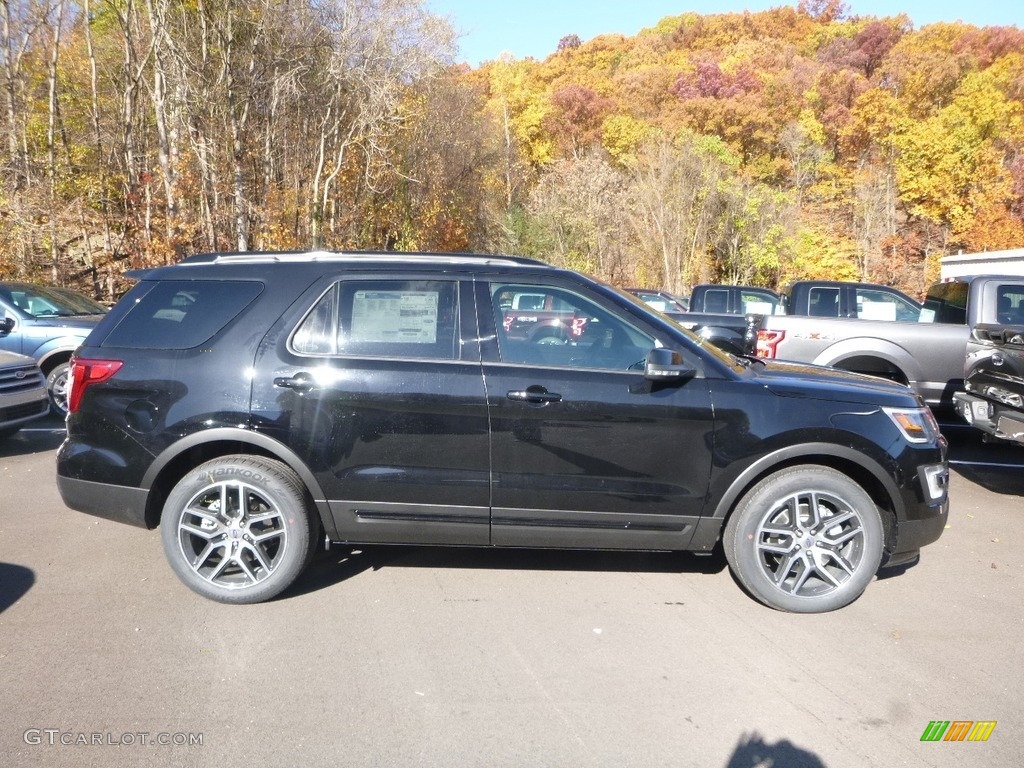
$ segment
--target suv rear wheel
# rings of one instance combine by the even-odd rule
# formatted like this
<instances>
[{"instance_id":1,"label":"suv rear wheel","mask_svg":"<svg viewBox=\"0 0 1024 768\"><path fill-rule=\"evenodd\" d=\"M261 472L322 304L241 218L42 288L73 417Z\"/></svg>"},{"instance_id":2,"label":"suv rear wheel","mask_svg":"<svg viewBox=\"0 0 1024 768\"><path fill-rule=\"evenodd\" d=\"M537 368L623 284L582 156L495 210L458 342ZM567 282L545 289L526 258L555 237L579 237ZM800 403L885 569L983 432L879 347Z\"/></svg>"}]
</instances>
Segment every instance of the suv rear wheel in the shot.
<instances>
[{"instance_id":1,"label":"suv rear wheel","mask_svg":"<svg viewBox=\"0 0 1024 768\"><path fill-rule=\"evenodd\" d=\"M211 460L195 468L177 484L167 498L161 518L161 534L166 556L173 570L188 587L207 598L226 603L245 604L268 600L287 588L305 568L315 549L316 541L314 517L310 513L300 481L293 471L279 462L260 457L230 456Z\"/></svg>"},{"instance_id":2,"label":"suv rear wheel","mask_svg":"<svg viewBox=\"0 0 1024 768\"><path fill-rule=\"evenodd\" d=\"M770 607L791 612L816 613L840 609L860 596L877 572L884 549L883 527L879 511L870 496L850 478L833 469L817 466L796 466L762 479L741 501L727 523L723 539L726 557L735 576L749 593Z\"/></svg>"}]
</instances>

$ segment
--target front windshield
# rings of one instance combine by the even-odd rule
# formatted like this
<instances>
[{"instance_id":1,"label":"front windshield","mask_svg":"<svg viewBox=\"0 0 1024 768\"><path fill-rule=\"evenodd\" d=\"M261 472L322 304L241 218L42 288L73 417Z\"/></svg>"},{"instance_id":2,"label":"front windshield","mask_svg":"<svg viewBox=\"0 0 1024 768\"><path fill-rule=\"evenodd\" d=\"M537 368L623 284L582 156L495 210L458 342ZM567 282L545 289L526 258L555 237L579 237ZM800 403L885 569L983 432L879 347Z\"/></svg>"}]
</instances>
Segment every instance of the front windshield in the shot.
<instances>
[{"instance_id":1,"label":"front windshield","mask_svg":"<svg viewBox=\"0 0 1024 768\"><path fill-rule=\"evenodd\" d=\"M27 284L18 284L9 288L12 303L24 312L34 317L60 317L103 314L107 311L105 307L97 302L73 291L64 288L36 286Z\"/></svg>"}]
</instances>

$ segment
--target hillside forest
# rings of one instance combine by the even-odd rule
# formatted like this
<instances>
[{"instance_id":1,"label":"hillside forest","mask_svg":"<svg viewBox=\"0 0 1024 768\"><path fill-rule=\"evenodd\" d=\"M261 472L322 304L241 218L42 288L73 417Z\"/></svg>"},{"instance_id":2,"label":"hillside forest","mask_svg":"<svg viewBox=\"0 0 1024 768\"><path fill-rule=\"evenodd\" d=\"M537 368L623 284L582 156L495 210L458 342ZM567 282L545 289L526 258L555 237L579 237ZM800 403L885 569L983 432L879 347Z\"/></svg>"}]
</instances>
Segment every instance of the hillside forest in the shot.
<instances>
[{"instance_id":1,"label":"hillside forest","mask_svg":"<svg viewBox=\"0 0 1024 768\"><path fill-rule=\"evenodd\" d=\"M570 30L552 30L555 51L543 61L502 57L473 68L456 62L453 24L412 0L2 0L3 66L0 123L0 277L65 284L109 301L125 290L125 270L173 263L195 252L285 249L471 251L535 256L612 282L686 293L694 282L739 282L776 287L792 279L819 277L879 281L917 295L937 274L940 255L1024 247L1024 30L943 22L916 28L907 16L861 17L837 0L808 0L766 11L657 18L634 37L610 34L583 41Z\"/></svg>"}]
</instances>

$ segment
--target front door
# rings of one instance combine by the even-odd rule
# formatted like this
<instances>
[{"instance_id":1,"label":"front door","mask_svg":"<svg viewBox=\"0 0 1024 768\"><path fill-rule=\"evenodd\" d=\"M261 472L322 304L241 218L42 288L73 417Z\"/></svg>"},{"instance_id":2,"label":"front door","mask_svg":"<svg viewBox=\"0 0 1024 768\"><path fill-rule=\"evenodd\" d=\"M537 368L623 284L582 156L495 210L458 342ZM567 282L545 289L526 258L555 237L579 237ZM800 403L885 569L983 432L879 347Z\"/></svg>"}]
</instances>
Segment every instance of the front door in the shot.
<instances>
[{"instance_id":1,"label":"front door","mask_svg":"<svg viewBox=\"0 0 1024 768\"><path fill-rule=\"evenodd\" d=\"M478 286L487 402L491 419L492 491L491 540L495 545L630 548L685 548L702 513L710 476L713 415L708 383L698 375L680 384L650 383L643 375L643 362L649 350L662 342L652 330L603 296L549 279L545 283L492 281ZM526 295L544 295L546 311L536 310L525 323L515 298Z\"/></svg>"}]
</instances>

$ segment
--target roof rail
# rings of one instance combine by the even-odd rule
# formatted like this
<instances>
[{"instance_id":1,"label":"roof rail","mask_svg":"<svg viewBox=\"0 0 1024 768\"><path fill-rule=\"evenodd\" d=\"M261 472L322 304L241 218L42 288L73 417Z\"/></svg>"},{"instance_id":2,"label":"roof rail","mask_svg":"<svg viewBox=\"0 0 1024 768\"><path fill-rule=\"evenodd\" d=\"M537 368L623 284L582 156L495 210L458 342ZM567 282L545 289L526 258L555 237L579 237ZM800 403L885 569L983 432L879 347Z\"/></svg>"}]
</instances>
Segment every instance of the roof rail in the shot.
<instances>
[{"instance_id":1,"label":"roof rail","mask_svg":"<svg viewBox=\"0 0 1024 768\"><path fill-rule=\"evenodd\" d=\"M241 252L218 252L194 255L183 260L182 264L253 264L287 262L354 262L358 261L419 263L464 263L494 265L536 265L547 266L544 262L529 257L467 253L403 252L391 251L334 251L317 250L313 251L263 251Z\"/></svg>"}]
</instances>

